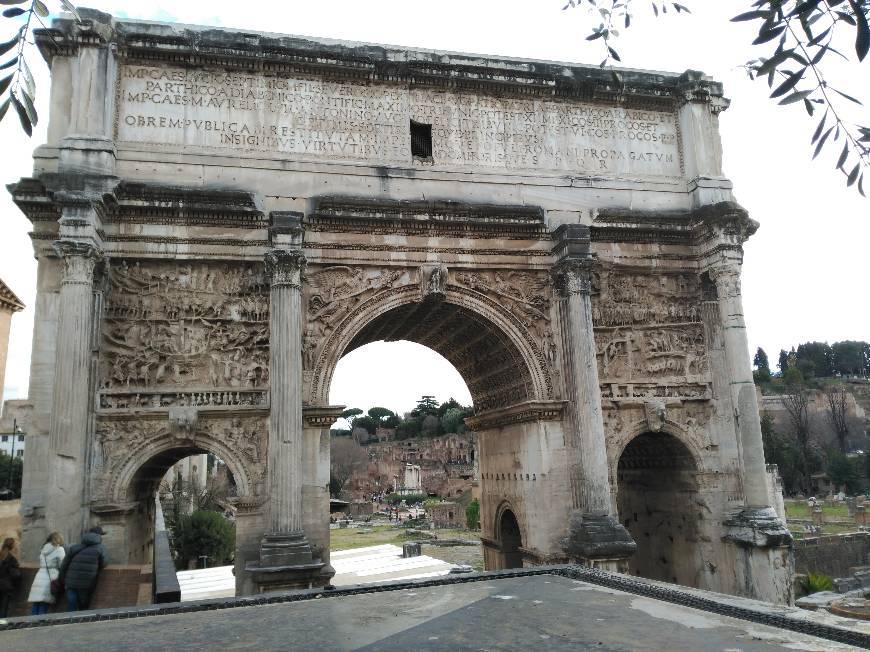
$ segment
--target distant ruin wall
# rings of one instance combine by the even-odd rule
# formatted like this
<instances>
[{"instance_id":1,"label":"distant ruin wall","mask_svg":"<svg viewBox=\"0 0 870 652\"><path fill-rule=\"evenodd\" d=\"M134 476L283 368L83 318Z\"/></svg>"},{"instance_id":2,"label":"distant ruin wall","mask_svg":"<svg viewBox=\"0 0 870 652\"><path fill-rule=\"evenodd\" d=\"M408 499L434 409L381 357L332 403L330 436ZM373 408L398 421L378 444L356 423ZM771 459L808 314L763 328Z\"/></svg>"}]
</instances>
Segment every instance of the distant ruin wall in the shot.
<instances>
[{"instance_id":1,"label":"distant ruin wall","mask_svg":"<svg viewBox=\"0 0 870 652\"><path fill-rule=\"evenodd\" d=\"M844 577L850 574L850 568L870 564L870 531L850 534L813 537L794 541L795 569L797 573L822 573L833 578Z\"/></svg>"}]
</instances>

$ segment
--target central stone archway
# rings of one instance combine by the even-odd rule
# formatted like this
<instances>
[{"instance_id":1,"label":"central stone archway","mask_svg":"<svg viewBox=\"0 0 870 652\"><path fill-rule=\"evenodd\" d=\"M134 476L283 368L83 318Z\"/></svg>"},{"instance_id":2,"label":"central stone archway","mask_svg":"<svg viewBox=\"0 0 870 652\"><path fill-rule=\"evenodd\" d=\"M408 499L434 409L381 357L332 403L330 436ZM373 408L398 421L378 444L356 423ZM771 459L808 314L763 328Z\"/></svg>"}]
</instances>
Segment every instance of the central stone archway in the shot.
<instances>
[{"instance_id":1,"label":"central stone archway","mask_svg":"<svg viewBox=\"0 0 870 652\"><path fill-rule=\"evenodd\" d=\"M33 176L10 186L14 201L30 219L39 277L30 388L34 409L22 490L23 549L33 559L50 530L75 541L84 526L120 520L138 502L130 484L144 461L168 462L177 450L211 449L230 463L246 494L240 498L236 576L239 594L328 584L329 428L341 410L327 401L337 359L368 341L406 338L428 345L456 365L472 392L476 413L467 423L478 435L483 538L487 551L500 551L498 505L509 504L522 533L523 564L570 561L622 569L635 544L616 518L616 458L628 435L675 426L695 447L710 550L694 561L703 586L778 601L790 599L790 536L771 508L740 293L742 244L758 227L734 201L722 171L717 116L727 105L719 84L692 70L680 75L631 71L616 95L610 77L593 66L499 59L125 20L86 10L84 24L62 17L35 38L51 65L53 107L47 142L36 151ZM150 84L195 79L216 68L235 72L208 78L221 97L251 96L253 104L213 101L202 84L178 83L179 103L153 103ZM580 126L590 115L624 125L605 136ZM127 559L141 542L109 541L110 558Z\"/></svg>"},{"instance_id":2,"label":"central stone archway","mask_svg":"<svg viewBox=\"0 0 870 652\"><path fill-rule=\"evenodd\" d=\"M476 414L468 422L478 437L484 544L492 546L496 556L487 556L487 567L504 567L501 522L492 517L505 500L518 505L546 503L545 492L559 490L545 480L550 462L548 448L559 449L564 446L560 421L564 414L563 403L553 399L555 392L553 318L553 288L548 271L449 269L444 265L378 267L359 266L308 267L303 288L306 321L303 355L308 403L325 402L336 366L343 355L372 342L406 340L426 346L447 359L456 368L469 388ZM536 534L530 562L562 554L558 543L571 503L557 493L549 496L566 511L561 518L546 519L534 509L510 512L516 527ZM523 565L518 546L510 554L511 564ZM533 521L516 522L527 514L536 514Z\"/></svg>"}]
</instances>

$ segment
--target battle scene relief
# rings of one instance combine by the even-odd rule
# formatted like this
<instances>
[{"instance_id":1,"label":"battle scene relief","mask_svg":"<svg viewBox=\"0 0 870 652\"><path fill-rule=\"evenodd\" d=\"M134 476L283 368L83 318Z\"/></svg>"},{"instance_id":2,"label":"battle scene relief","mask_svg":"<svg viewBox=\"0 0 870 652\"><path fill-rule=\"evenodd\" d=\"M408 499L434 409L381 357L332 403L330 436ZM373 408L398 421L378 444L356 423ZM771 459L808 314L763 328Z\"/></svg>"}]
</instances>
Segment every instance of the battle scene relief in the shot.
<instances>
[{"instance_id":1,"label":"battle scene relief","mask_svg":"<svg viewBox=\"0 0 870 652\"><path fill-rule=\"evenodd\" d=\"M105 410L137 408L167 408L171 406L208 406L212 407L267 406L269 373L268 328L269 305L268 284L262 266L240 263L164 262L119 260L112 263L103 323L100 362L99 408Z\"/></svg>"},{"instance_id":2,"label":"battle scene relief","mask_svg":"<svg viewBox=\"0 0 870 652\"><path fill-rule=\"evenodd\" d=\"M700 312L701 287L699 276L691 273L672 273L656 275L604 267L598 275L593 286L593 320L600 381L605 399L634 398L666 398L703 399L710 397L710 368L708 346Z\"/></svg>"}]
</instances>

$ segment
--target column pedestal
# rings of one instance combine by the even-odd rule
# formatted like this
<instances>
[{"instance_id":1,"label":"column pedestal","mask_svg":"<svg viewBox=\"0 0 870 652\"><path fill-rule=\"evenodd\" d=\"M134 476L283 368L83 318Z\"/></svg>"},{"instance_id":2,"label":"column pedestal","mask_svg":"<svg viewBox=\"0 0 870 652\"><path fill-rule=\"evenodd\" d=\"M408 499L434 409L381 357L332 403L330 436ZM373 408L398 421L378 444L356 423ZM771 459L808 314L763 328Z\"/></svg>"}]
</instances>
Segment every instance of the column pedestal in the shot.
<instances>
[{"instance_id":1,"label":"column pedestal","mask_svg":"<svg viewBox=\"0 0 870 652\"><path fill-rule=\"evenodd\" d=\"M323 571L327 567L325 563L313 558L311 548L303 531L295 532L278 532L266 533L261 541L259 562L248 563L247 568L260 593L274 591L304 589L322 585L331 576L324 578Z\"/></svg>"}]
</instances>

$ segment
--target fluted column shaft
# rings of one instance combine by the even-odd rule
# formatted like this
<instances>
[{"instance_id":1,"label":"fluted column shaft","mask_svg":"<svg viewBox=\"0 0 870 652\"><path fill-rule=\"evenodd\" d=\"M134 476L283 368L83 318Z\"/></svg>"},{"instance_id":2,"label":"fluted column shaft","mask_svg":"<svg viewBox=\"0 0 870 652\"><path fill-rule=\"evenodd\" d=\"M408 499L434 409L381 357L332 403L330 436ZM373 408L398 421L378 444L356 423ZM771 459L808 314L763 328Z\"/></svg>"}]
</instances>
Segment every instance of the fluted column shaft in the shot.
<instances>
[{"instance_id":1,"label":"fluted column shaft","mask_svg":"<svg viewBox=\"0 0 870 652\"><path fill-rule=\"evenodd\" d=\"M709 270L709 274L716 285L718 305L723 331L724 350L730 377L730 391L737 418L737 430L743 474L743 486L747 507L756 508L769 506L763 445L757 399L750 361L748 341L742 305L740 279L740 268L737 263Z\"/></svg>"},{"instance_id":2,"label":"fluted column shaft","mask_svg":"<svg viewBox=\"0 0 870 652\"><path fill-rule=\"evenodd\" d=\"M302 296L301 279L305 261L304 255L300 251L272 250L265 258L267 272L271 278L270 301L270 376L271 410L269 422L269 440L268 467L270 491L270 504L269 515L271 532L297 532L302 530L302 441L303 433L302 410Z\"/></svg>"},{"instance_id":3,"label":"fluted column shaft","mask_svg":"<svg viewBox=\"0 0 870 652\"><path fill-rule=\"evenodd\" d=\"M89 406L89 383L93 313L94 270L100 254L94 246L75 241L58 241L54 246L56 252L63 259L64 271L60 286L56 356L49 443L51 451L63 456L81 460L84 454L87 437Z\"/></svg>"},{"instance_id":4,"label":"fluted column shaft","mask_svg":"<svg viewBox=\"0 0 870 652\"><path fill-rule=\"evenodd\" d=\"M569 463L574 506L585 514L596 515L609 515L612 510L596 353L592 317L591 294L591 258L565 259L555 270L566 306L566 343L570 359L569 364L571 377L569 383L575 421L574 446L576 458Z\"/></svg>"}]
</instances>

